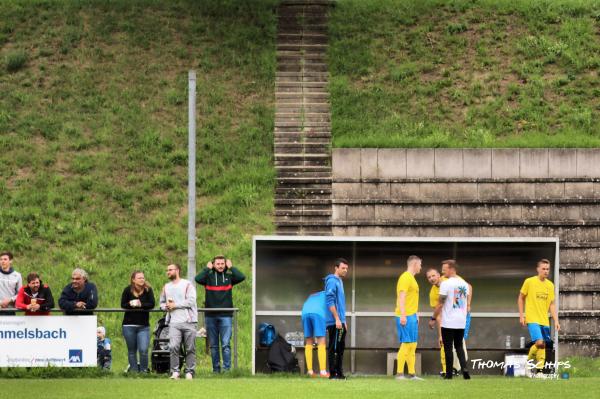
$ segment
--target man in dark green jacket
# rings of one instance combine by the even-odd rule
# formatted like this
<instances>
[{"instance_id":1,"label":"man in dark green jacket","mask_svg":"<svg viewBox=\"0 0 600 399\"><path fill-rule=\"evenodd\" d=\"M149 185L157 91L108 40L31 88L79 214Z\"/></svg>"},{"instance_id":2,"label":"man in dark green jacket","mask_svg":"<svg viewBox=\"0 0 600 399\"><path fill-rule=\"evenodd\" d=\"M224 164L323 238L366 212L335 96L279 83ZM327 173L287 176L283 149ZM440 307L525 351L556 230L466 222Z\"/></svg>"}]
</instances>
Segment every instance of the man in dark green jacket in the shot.
<instances>
[{"instance_id":1,"label":"man in dark green jacket","mask_svg":"<svg viewBox=\"0 0 600 399\"><path fill-rule=\"evenodd\" d=\"M212 261L207 263L207 267L200 272L194 279L197 283L205 286L205 308L233 308L232 291L233 286L243 281L245 277L237 268L233 266L231 260L227 259L223 255L218 255ZM220 311L218 312L207 312L205 317L207 333L212 358L213 372L219 373L221 369L219 347L219 342L222 349L223 367L223 371L229 371L231 367L231 355L230 342L232 331L232 311Z\"/></svg>"}]
</instances>

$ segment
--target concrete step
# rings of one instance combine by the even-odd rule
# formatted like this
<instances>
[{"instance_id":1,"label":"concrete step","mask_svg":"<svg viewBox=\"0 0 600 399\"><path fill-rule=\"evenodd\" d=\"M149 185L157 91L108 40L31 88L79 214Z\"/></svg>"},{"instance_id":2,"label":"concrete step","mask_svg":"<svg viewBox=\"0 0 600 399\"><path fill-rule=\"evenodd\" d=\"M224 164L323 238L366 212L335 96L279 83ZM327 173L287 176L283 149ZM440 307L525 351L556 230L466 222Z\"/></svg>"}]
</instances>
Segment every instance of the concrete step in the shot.
<instances>
[{"instance_id":1,"label":"concrete step","mask_svg":"<svg viewBox=\"0 0 600 399\"><path fill-rule=\"evenodd\" d=\"M276 235L287 236L331 236L332 232L331 227L327 226L296 226L277 226L276 231Z\"/></svg>"},{"instance_id":2,"label":"concrete step","mask_svg":"<svg viewBox=\"0 0 600 399\"><path fill-rule=\"evenodd\" d=\"M284 224L301 223L305 225L319 225L323 224L328 225L329 217L330 216L318 213L314 214L310 214L296 213L297 214L279 215L275 214L275 222L277 225Z\"/></svg>"},{"instance_id":3,"label":"concrete step","mask_svg":"<svg viewBox=\"0 0 600 399\"><path fill-rule=\"evenodd\" d=\"M275 141L275 152L277 153L284 152L288 153L292 151L305 152L311 153L313 148L315 150L314 152L322 153L326 151L329 155L331 151L331 147L329 143L325 142L319 142L311 141L305 140L307 141L285 142Z\"/></svg>"},{"instance_id":4,"label":"concrete step","mask_svg":"<svg viewBox=\"0 0 600 399\"><path fill-rule=\"evenodd\" d=\"M280 200L283 201L298 201L298 204L291 203L287 204L283 203L277 203L277 211L286 211L298 213L303 211L310 212L327 212L331 215L331 205L326 203L324 200L322 203L316 204L305 204L309 201L295 200Z\"/></svg>"},{"instance_id":5,"label":"concrete step","mask_svg":"<svg viewBox=\"0 0 600 399\"><path fill-rule=\"evenodd\" d=\"M280 187L293 185L297 186L301 186L319 184L319 185L326 184L331 185L331 177L323 177L319 178L311 177L277 177L276 179L277 183Z\"/></svg>"},{"instance_id":6,"label":"concrete step","mask_svg":"<svg viewBox=\"0 0 600 399\"><path fill-rule=\"evenodd\" d=\"M307 172L302 170L296 171L289 171L278 169L276 170L277 178L309 178L318 179L322 178L331 179L332 173L324 171L322 172Z\"/></svg>"},{"instance_id":7,"label":"concrete step","mask_svg":"<svg viewBox=\"0 0 600 399\"><path fill-rule=\"evenodd\" d=\"M328 8L336 5L336 0L282 0L279 4L280 8L286 7L297 6L323 6Z\"/></svg>"},{"instance_id":8,"label":"concrete step","mask_svg":"<svg viewBox=\"0 0 600 399\"><path fill-rule=\"evenodd\" d=\"M302 116L308 118L316 118L323 117L330 118L330 114L328 109L324 111L311 111L291 109L291 107L279 110L280 109L276 110L275 117L278 118L284 118L288 117L295 118Z\"/></svg>"},{"instance_id":9,"label":"concrete step","mask_svg":"<svg viewBox=\"0 0 600 399\"><path fill-rule=\"evenodd\" d=\"M302 32L302 33L295 34L289 33L278 33L277 38L278 40L293 39L314 38L323 39L327 39L327 34L317 33Z\"/></svg>"},{"instance_id":10,"label":"concrete step","mask_svg":"<svg viewBox=\"0 0 600 399\"><path fill-rule=\"evenodd\" d=\"M278 25L277 29L277 33L300 33L304 32L315 33L327 33L329 29L327 25L328 19L325 17L315 17L306 19L303 23L298 17L279 17L277 20Z\"/></svg>"},{"instance_id":11,"label":"concrete step","mask_svg":"<svg viewBox=\"0 0 600 399\"><path fill-rule=\"evenodd\" d=\"M312 140L316 138L322 139L325 138L331 138L331 131L321 131L309 129L303 131L297 130L289 130L287 131L282 128L275 130L275 141L289 141L293 140L297 141L301 141L305 139L309 139Z\"/></svg>"},{"instance_id":12,"label":"concrete step","mask_svg":"<svg viewBox=\"0 0 600 399\"><path fill-rule=\"evenodd\" d=\"M279 205L288 206L290 205L301 206L322 207L331 205L331 198L325 198L313 199L309 200L295 199L280 198L275 200L275 205Z\"/></svg>"},{"instance_id":13,"label":"concrete step","mask_svg":"<svg viewBox=\"0 0 600 399\"><path fill-rule=\"evenodd\" d=\"M302 117L275 117L275 124L277 127L286 126L298 126L298 130L306 129L312 127L309 125L316 123L331 123L327 120L324 119L327 117L308 117L310 118Z\"/></svg>"},{"instance_id":14,"label":"concrete step","mask_svg":"<svg viewBox=\"0 0 600 399\"><path fill-rule=\"evenodd\" d=\"M294 190L276 189L275 198L282 199L286 198L289 199L301 199L303 200L321 198L328 198L332 195L327 189L323 189L319 190L318 189L312 190L307 189L305 190Z\"/></svg>"},{"instance_id":15,"label":"concrete step","mask_svg":"<svg viewBox=\"0 0 600 399\"><path fill-rule=\"evenodd\" d=\"M298 102L294 102L293 103L294 99L282 99L276 102L276 109L280 110L283 112L301 112L302 110L305 112L325 112L330 106L329 102L324 101L320 102L314 99L309 100L311 101Z\"/></svg>"},{"instance_id":16,"label":"concrete step","mask_svg":"<svg viewBox=\"0 0 600 399\"><path fill-rule=\"evenodd\" d=\"M298 159L302 160L315 159L313 160L322 159L329 159L331 155L327 154L320 154L311 153L301 154L279 153L275 153L274 158L276 160L294 160Z\"/></svg>"},{"instance_id":17,"label":"concrete step","mask_svg":"<svg viewBox=\"0 0 600 399\"><path fill-rule=\"evenodd\" d=\"M330 165L330 159L306 158L303 159L279 159L274 161L275 168L282 167L299 166L303 167L312 166L326 166Z\"/></svg>"},{"instance_id":18,"label":"concrete step","mask_svg":"<svg viewBox=\"0 0 600 399\"><path fill-rule=\"evenodd\" d=\"M315 154L325 154L330 156L331 152L329 146L320 144L313 146L305 146L301 144L298 144L294 146L287 146L279 144L275 144L275 151L279 153L298 154L306 153L304 152Z\"/></svg>"},{"instance_id":19,"label":"concrete step","mask_svg":"<svg viewBox=\"0 0 600 399\"><path fill-rule=\"evenodd\" d=\"M327 72L328 69L327 65L321 62L317 63L307 62L302 63L298 62L281 62L277 64L277 72L297 72L301 73L312 72Z\"/></svg>"},{"instance_id":20,"label":"concrete step","mask_svg":"<svg viewBox=\"0 0 600 399\"><path fill-rule=\"evenodd\" d=\"M278 208L275 212L275 217L303 217L307 216L314 217L320 216L324 218L328 218L331 217L332 213L331 209L327 210L326 209L318 210L293 209L284 209Z\"/></svg>"},{"instance_id":21,"label":"concrete step","mask_svg":"<svg viewBox=\"0 0 600 399\"><path fill-rule=\"evenodd\" d=\"M315 100L315 102L328 101L330 95L328 92L310 91L306 91L301 93L288 92L278 93L275 94L276 100L293 99L300 100L303 102L307 102L311 103L311 100Z\"/></svg>"},{"instance_id":22,"label":"concrete step","mask_svg":"<svg viewBox=\"0 0 600 399\"><path fill-rule=\"evenodd\" d=\"M291 81L283 81L279 80L281 81L277 81L275 87L276 91L293 91L314 90L318 89L328 91L328 82L313 82Z\"/></svg>"},{"instance_id":23,"label":"concrete step","mask_svg":"<svg viewBox=\"0 0 600 399\"><path fill-rule=\"evenodd\" d=\"M275 119L275 123L278 124L279 122L298 123L302 124L302 122L308 123L317 122L325 122L330 123L330 118L328 114L315 114L308 116L304 115L288 116L282 116L276 115Z\"/></svg>"},{"instance_id":24,"label":"concrete step","mask_svg":"<svg viewBox=\"0 0 600 399\"><path fill-rule=\"evenodd\" d=\"M303 32L293 33L277 33L277 45L285 45L310 44L314 44L327 45L327 35L323 33L311 33L304 31Z\"/></svg>"},{"instance_id":25,"label":"concrete step","mask_svg":"<svg viewBox=\"0 0 600 399\"><path fill-rule=\"evenodd\" d=\"M304 129L317 128L328 129L329 132L332 125L328 122L302 122L304 123L298 122L279 122L275 121L275 128L293 128L295 127L299 129Z\"/></svg>"},{"instance_id":26,"label":"concrete step","mask_svg":"<svg viewBox=\"0 0 600 399\"><path fill-rule=\"evenodd\" d=\"M295 104L299 106L307 104L328 104L330 96L328 92L316 92L306 91L301 93L289 92L280 92L275 94L275 101L285 104Z\"/></svg>"},{"instance_id":27,"label":"concrete step","mask_svg":"<svg viewBox=\"0 0 600 399\"><path fill-rule=\"evenodd\" d=\"M293 93L280 93L276 95L276 106L281 105L288 109L295 108L298 110L300 110L307 105L313 107L317 105L329 105L329 98L321 93L313 94L307 93L300 95ZM304 111L313 113L314 111Z\"/></svg>"},{"instance_id":28,"label":"concrete step","mask_svg":"<svg viewBox=\"0 0 600 399\"><path fill-rule=\"evenodd\" d=\"M278 220L276 219L275 223L276 223L278 230L281 226L283 228L287 227L291 228L292 227L301 228L305 231L320 231L321 228L332 227L331 223L325 220L319 219L306 220L302 219L290 220ZM302 234L310 235L306 233Z\"/></svg>"},{"instance_id":29,"label":"concrete step","mask_svg":"<svg viewBox=\"0 0 600 399\"><path fill-rule=\"evenodd\" d=\"M297 171L312 172L331 172L331 165L282 165L276 168L278 171L287 172Z\"/></svg>"},{"instance_id":30,"label":"concrete step","mask_svg":"<svg viewBox=\"0 0 600 399\"><path fill-rule=\"evenodd\" d=\"M282 63L299 63L303 60L308 63L324 63L327 59L326 54L322 53L317 53L303 54L300 52L284 51L286 52L278 52L276 56L277 62Z\"/></svg>"},{"instance_id":31,"label":"concrete step","mask_svg":"<svg viewBox=\"0 0 600 399\"><path fill-rule=\"evenodd\" d=\"M329 9L326 7L316 5L314 6L293 6L279 7L277 14L279 18L288 18L297 17L301 16L308 19L321 18L326 15Z\"/></svg>"},{"instance_id":32,"label":"concrete step","mask_svg":"<svg viewBox=\"0 0 600 399\"><path fill-rule=\"evenodd\" d=\"M328 83L328 74L317 74L308 72L304 74L296 73L291 76L280 76L276 77L276 84L285 83Z\"/></svg>"},{"instance_id":33,"label":"concrete step","mask_svg":"<svg viewBox=\"0 0 600 399\"><path fill-rule=\"evenodd\" d=\"M328 45L321 43L317 44L313 43L276 43L276 51L299 51L303 50L312 51L321 51L326 52Z\"/></svg>"},{"instance_id":34,"label":"concrete step","mask_svg":"<svg viewBox=\"0 0 600 399\"><path fill-rule=\"evenodd\" d=\"M331 148L330 137L311 137L307 138L289 137L276 137L274 143L275 147L276 146L284 144L288 144L301 145L310 140L311 145L319 145Z\"/></svg>"}]
</instances>

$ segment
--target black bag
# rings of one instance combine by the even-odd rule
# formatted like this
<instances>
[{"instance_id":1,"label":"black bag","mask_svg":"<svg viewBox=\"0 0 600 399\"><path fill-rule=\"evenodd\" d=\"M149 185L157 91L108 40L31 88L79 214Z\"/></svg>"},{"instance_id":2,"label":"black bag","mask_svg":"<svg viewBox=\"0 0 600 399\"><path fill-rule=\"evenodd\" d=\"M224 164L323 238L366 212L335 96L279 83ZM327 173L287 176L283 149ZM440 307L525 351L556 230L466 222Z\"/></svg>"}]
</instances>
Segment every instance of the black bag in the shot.
<instances>
[{"instance_id":1,"label":"black bag","mask_svg":"<svg viewBox=\"0 0 600 399\"><path fill-rule=\"evenodd\" d=\"M281 335L277 335L270 348L268 354L267 365L272 372L290 372L295 373L300 371L297 360L294 353L292 351L292 347Z\"/></svg>"}]
</instances>

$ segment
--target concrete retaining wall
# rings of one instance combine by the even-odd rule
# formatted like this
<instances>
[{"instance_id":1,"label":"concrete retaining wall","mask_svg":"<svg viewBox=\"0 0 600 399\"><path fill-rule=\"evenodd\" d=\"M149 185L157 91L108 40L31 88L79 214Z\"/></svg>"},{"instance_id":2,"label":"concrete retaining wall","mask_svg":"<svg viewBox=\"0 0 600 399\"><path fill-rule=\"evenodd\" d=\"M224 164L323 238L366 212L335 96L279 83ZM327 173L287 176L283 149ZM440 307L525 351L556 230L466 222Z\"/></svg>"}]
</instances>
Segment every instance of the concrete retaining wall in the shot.
<instances>
[{"instance_id":1,"label":"concrete retaining wall","mask_svg":"<svg viewBox=\"0 0 600 399\"><path fill-rule=\"evenodd\" d=\"M596 149L335 149L332 154L332 230L335 235L372 236L493 236L559 237L561 244L561 317L564 321L561 342L562 355L575 354L600 355L600 234L600 150Z\"/></svg>"}]
</instances>

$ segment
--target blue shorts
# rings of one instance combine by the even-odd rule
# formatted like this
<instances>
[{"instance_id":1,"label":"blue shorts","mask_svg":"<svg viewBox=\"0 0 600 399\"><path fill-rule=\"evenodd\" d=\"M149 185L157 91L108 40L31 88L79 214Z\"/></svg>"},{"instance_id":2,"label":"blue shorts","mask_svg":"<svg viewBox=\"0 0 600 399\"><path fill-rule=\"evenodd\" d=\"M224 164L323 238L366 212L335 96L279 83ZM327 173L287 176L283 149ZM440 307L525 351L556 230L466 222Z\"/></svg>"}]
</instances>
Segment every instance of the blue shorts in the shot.
<instances>
[{"instance_id":1,"label":"blue shorts","mask_svg":"<svg viewBox=\"0 0 600 399\"><path fill-rule=\"evenodd\" d=\"M324 318L317 314L313 313L302 315L302 320L305 338L320 337L326 337L326 326Z\"/></svg>"},{"instance_id":2,"label":"blue shorts","mask_svg":"<svg viewBox=\"0 0 600 399\"><path fill-rule=\"evenodd\" d=\"M400 321L400 317L396 316L396 323L397 329L398 339L400 343L412 343L418 341L418 321L417 314L413 314L406 317L407 321L406 325L402 326Z\"/></svg>"},{"instance_id":3,"label":"blue shorts","mask_svg":"<svg viewBox=\"0 0 600 399\"><path fill-rule=\"evenodd\" d=\"M527 324L531 339L534 342L538 340L542 340L545 342L551 342L550 331L550 326L543 326L536 323L529 323Z\"/></svg>"}]
</instances>

